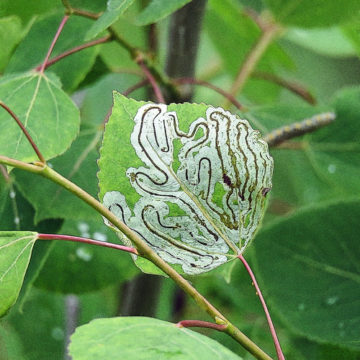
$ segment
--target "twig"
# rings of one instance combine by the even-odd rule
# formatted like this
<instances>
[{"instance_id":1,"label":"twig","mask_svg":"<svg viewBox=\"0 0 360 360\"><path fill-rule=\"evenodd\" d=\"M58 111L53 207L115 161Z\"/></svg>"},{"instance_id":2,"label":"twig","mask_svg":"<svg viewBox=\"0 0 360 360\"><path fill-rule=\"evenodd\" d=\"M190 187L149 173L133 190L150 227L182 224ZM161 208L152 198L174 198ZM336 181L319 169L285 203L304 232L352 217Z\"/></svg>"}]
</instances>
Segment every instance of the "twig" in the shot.
<instances>
[{"instance_id":1,"label":"twig","mask_svg":"<svg viewBox=\"0 0 360 360\"><path fill-rule=\"evenodd\" d=\"M173 80L175 84L192 84L207 87L217 92L223 96L229 101L238 109L241 111L245 109L244 108L243 106L234 96L218 87L206 81L194 79L195 78L181 78Z\"/></svg>"},{"instance_id":2,"label":"twig","mask_svg":"<svg viewBox=\"0 0 360 360\"><path fill-rule=\"evenodd\" d=\"M42 154L33 140L29 133L20 120L12 110L5 104L0 100L0 106L5 109L16 122L17 124L21 129L24 135L25 135L33 149L42 163L46 163L46 161Z\"/></svg>"},{"instance_id":3,"label":"twig","mask_svg":"<svg viewBox=\"0 0 360 360\"><path fill-rule=\"evenodd\" d=\"M73 14L79 16L85 17L91 19L96 20L102 15L102 11L101 13L94 13L84 10L73 8L71 10L72 15Z\"/></svg>"},{"instance_id":4,"label":"twig","mask_svg":"<svg viewBox=\"0 0 360 360\"><path fill-rule=\"evenodd\" d=\"M175 325L178 327L194 327L209 328L217 330L222 332L226 329L226 325L224 324L218 324L205 321L197 320L182 320Z\"/></svg>"},{"instance_id":5,"label":"twig","mask_svg":"<svg viewBox=\"0 0 360 360\"><path fill-rule=\"evenodd\" d=\"M60 60L70 55L87 48L103 43L110 41L112 39L111 35L108 35L103 37L89 42L73 48L64 52L53 58L47 61L46 65L42 64L35 68L36 71L40 71L42 66L44 66L44 70L45 70L50 66L54 64Z\"/></svg>"},{"instance_id":6,"label":"twig","mask_svg":"<svg viewBox=\"0 0 360 360\"><path fill-rule=\"evenodd\" d=\"M33 165L0 155L0 164L12 166L40 175L63 187L81 199L93 208L123 233L136 247L139 255L144 257L150 261L166 274L197 303L199 307L208 313L217 323L226 325L225 332L236 340L240 344L258 359L267 360L271 360L271 358L235 326L185 279L174 269L168 264L135 232L129 228L111 212L98 201L89 194L75 184L65 178L45 164L38 163Z\"/></svg>"},{"instance_id":7,"label":"twig","mask_svg":"<svg viewBox=\"0 0 360 360\"><path fill-rule=\"evenodd\" d=\"M38 239L43 240L63 240L67 241L78 242L105 247L123 251L135 254L135 255L139 255L136 249L134 248L116 244L112 243L103 242L103 241L96 240L80 237L67 235L55 234L43 234L39 233L38 235Z\"/></svg>"},{"instance_id":8,"label":"twig","mask_svg":"<svg viewBox=\"0 0 360 360\"><path fill-rule=\"evenodd\" d=\"M242 90L247 80L255 68L258 62L279 31L279 27L275 24L270 24L266 26L255 44L247 55L242 65L230 90L230 94L234 96ZM224 106L228 108L229 102L227 101Z\"/></svg>"},{"instance_id":9,"label":"twig","mask_svg":"<svg viewBox=\"0 0 360 360\"><path fill-rule=\"evenodd\" d=\"M150 72L148 68L145 64L143 59L140 56L136 61L144 73L144 74L148 80L148 81L152 87L156 98L159 103L165 103L165 100L160 88L157 83L151 72Z\"/></svg>"},{"instance_id":10,"label":"twig","mask_svg":"<svg viewBox=\"0 0 360 360\"><path fill-rule=\"evenodd\" d=\"M258 71L254 71L251 76L255 78L263 79L274 83L278 85L283 87L299 96L312 105L316 105L316 100L311 94L309 91L299 84L294 82L288 81L274 74Z\"/></svg>"},{"instance_id":11,"label":"twig","mask_svg":"<svg viewBox=\"0 0 360 360\"><path fill-rule=\"evenodd\" d=\"M319 114L305 120L281 127L272 131L264 136L263 139L267 142L269 146L273 147L283 143L287 140L312 132L333 122L337 116L332 112L328 112Z\"/></svg>"},{"instance_id":12,"label":"twig","mask_svg":"<svg viewBox=\"0 0 360 360\"><path fill-rule=\"evenodd\" d=\"M45 69L47 63L55 45L64 27L64 26L69 18L69 15L65 15L62 20L58 28L56 33L50 46L47 54L42 65L41 66L39 70L40 73L43 73Z\"/></svg>"},{"instance_id":13,"label":"twig","mask_svg":"<svg viewBox=\"0 0 360 360\"><path fill-rule=\"evenodd\" d=\"M274 343L278 359L279 360L285 360L285 358L282 352L280 343L279 342L274 325L273 325L271 317L264 299L255 277L249 265L245 259L242 255L243 254L239 254L237 257L241 260L243 264L250 276L254 285L256 290L256 294L258 295L264 310L270 330Z\"/></svg>"}]
</instances>

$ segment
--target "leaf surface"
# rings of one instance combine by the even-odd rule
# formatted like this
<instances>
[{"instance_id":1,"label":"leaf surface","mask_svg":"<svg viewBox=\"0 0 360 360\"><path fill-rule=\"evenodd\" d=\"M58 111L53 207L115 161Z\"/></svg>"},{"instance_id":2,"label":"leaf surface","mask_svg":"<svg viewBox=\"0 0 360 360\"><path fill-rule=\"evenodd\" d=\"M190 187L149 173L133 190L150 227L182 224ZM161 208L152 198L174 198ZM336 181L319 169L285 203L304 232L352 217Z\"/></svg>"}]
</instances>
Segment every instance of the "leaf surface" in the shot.
<instances>
[{"instance_id":1,"label":"leaf surface","mask_svg":"<svg viewBox=\"0 0 360 360\"><path fill-rule=\"evenodd\" d=\"M36 223L44 219L57 218L79 220L87 219L96 221L101 219L99 215L90 206L62 187L44 178L22 171L15 169L14 172L16 178L16 182L24 197L32 204L36 211L34 222ZM96 178L96 161L98 154L96 147L100 141L101 133L93 129L86 134L81 133L72 145L70 149L61 156L51 160L50 165L62 174L92 195L96 196L97 189Z\"/></svg>"},{"instance_id":2,"label":"leaf surface","mask_svg":"<svg viewBox=\"0 0 360 360\"><path fill-rule=\"evenodd\" d=\"M269 8L273 13L277 20L284 24L293 25L300 27L324 27L333 26L350 20L356 16L360 9L360 4L358 0L349 0L345 2L340 2L336 0L304 0L300 1L296 0L265 0L265 2Z\"/></svg>"},{"instance_id":3,"label":"leaf surface","mask_svg":"<svg viewBox=\"0 0 360 360\"><path fill-rule=\"evenodd\" d=\"M80 119L78 110L70 98L61 89L57 77L34 72L7 76L0 79L0 99L16 114L31 136L45 158L49 159L64 152L78 134ZM0 154L27 162L38 160L37 156L23 133L14 120L4 109L0 109Z\"/></svg>"},{"instance_id":4,"label":"leaf surface","mask_svg":"<svg viewBox=\"0 0 360 360\"><path fill-rule=\"evenodd\" d=\"M121 15L131 6L134 0L109 0L107 3L107 7L104 13L94 23L87 32L86 35L85 40L90 40L97 36L100 33L105 30L115 22L116 22Z\"/></svg>"},{"instance_id":5,"label":"leaf surface","mask_svg":"<svg viewBox=\"0 0 360 360\"><path fill-rule=\"evenodd\" d=\"M352 200L333 203L308 208L298 212L291 216L266 227L259 233L254 243L256 254L257 271L268 299L286 324L294 331L316 341L331 343L352 348L359 349L360 315L360 276L358 236L359 232L360 200Z\"/></svg>"},{"instance_id":6,"label":"leaf surface","mask_svg":"<svg viewBox=\"0 0 360 360\"><path fill-rule=\"evenodd\" d=\"M170 1L164 0L152 0L148 6L139 14L136 20L136 25L148 25L156 22L162 19L171 14L182 7L186 4L192 0L174 0Z\"/></svg>"},{"instance_id":7,"label":"leaf surface","mask_svg":"<svg viewBox=\"0 0 360 360\"><path fill-rule=\"evenodd\" d=\"M170 359L175 360L180 359L219 360L223 359L236 360L242 359L236 355L219 343L205 336L190 330L183 328L179 328L174 324L152 318L138 317L118 317L120 318L101 319L97 319L86 325L77 328L74 334L71 338L70 348L70 353L74 360L89 360L103 358L130 359L132 358L140 360L163 359Z\"/></svg>"},{"instance_id":8,"label":"leaf surface","mask_svg":"<svg viewBox=\"0 0 360 360\"><path fill-rule=\"evenodd\" d=\"M136 232L166 261L180 265L185 273L195 274L210 270L228 261L227 256L234 257L234 252L243 252L253 237L262 217L266 194L271 189L272 159L269 155L266 143L259 139L260 133L252 129L246 120L242 120L226 111L202 104L177 104L166 105L137 102L115 93L112 115L106 127L99 165L100 196L107 207L120 219Z\"/></svg>"},{"instance_id":9,"label":"leaf surface","mask_svg":"<svg viewBox=\"0 0 360 360\"><path fill-rule=\"evenodd\" d=\"M22 72L30 70L41 64L44 60L51 43L63 16L63 10L61 13L46 15L35 20L27 34L16 49L5 71L6 74ZM96 56L99 50L99 46L94 46L82 50L62 59L57 63L49 67L50 71L55 73L60 79L65 91L73 91L85 77L94 64ZM66 51L83 44L85 34L92 22L92 20L77 16L71 16L67 22L55 46L50 59Z\"/></svg>"},{"instance_id":10,"label":"leaf surface","mask_svg":"<svg viewBox=\"0 0 360 360\"><path fill-rule=\"evenodd\" d=\"M31 232L17 232L0 232L0 316L3 316L16 301L19 294L30 259L32 249L37 237L37 233Z\"/></svg>"}]
</instances>

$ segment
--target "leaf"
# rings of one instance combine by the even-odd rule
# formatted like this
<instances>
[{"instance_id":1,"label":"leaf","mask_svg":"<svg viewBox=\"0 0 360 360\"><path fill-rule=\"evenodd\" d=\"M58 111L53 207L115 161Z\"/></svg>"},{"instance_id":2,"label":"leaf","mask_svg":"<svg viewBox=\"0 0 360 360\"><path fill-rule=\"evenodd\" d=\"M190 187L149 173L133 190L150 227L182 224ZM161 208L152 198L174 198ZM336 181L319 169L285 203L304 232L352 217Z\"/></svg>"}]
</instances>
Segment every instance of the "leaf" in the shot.
<instances>
[{"instance_id":1,"label":"leaf","mask_svg":"<svg viewBox=\"0 0 360 360\"><path fill-rule=\"evenodd\" d=\"M186 4L192 0L174 0L170 1L164 0L152 0L148 6L140 13L136 19L135 23L138 25L148 25L156 22L166 17L182 7Z\"/></svg>"},{"instance_id":2,"label":"leaf","mask_svg":"<svg viewBox=\"0 0 360 360\"><path fill-rule=\"evenodd\" d=\"M44 265L43 270L35 282L35 286L43 288L50 291L72 294L78 294L97 290L113 284L119 285L132 278L138 273L138 269L134 265L131 260L129 254L111 249L102 247L65 241L55 241L54 247L51 252ZM118 240L113 231L104 225L100 219L96 222L85 219L82 221L66 220L59 233L89 238L106 242L116 243ZM55 276L58 281L53 281Z\"/></svg>"},{"instance_id":3,"label":"leaf","mask_svg":"<svg viewBox=\"0 0 360 360\"><path fill-rule=\"evenodd\" d=\"M131 6L134 0L108 0L107 5L105 12L101 15L99 19L96 20L87 32L85 38L86 41L90 40L97 36L100 33L105 30L118 20L121 15Z\"/></svg>"},{"instance_id":4,"label":"leaf","mask_svg":"<svg viewBox=\"0 0 360 360\"><path fill-rule=\"evenodd\" d=\"M23 171L15 170L14 171L17 184L25 198L32 204L36 211L34 222L36 223L44 219L57 218L79 220L87 219L98 221L101 219L98 213L87 204L68 191L56 184L48 180ZM102 133L95 130L91 130L87 134L81 133L74 142L69 150L63 155L52 160L49 164L66 177L75 183L90 194L96 196L97 191L96 176L97 167L96 162L98 155L96 147L100 140Z\"/></svg>"},{"instance_id":5,"label":"leaf","mask_svg":"<svg viewBox=\"0 0 360 360\"><path fill-rule=\"evenodd\" d=\"M167 262L180 265L185 273L196 274L211 270L234 257L233 253L243 252L253 237L262 217L266 194L271 189L272 159L269 155L266 143L259 139L259 132L252 129L246 120L242 120L226 111L202 104L176 104L166 105L137 102L114 92L114 105L111 117L106 127L99 163L100 170L99 176L100 197L108 208L125 223L136 232Z\"/></svg>"},{"instance_id":6,"label":"leaf","mask_svg":"<svg viewBox=\"0 0 360 360\"><path fill-rule=\"evenodd\" d=\"M332 26L349 21L357 15L360 9L360 4L358 0L349 0L345 2L340 2L337 0L304 0L300 1L296 0L265 0L265 3L272 12L277 20L282 23L288 25L294 25L300 27L327 27Z\"/></svg>"},{"instance_id":7,"label":"leaf","mask_svg":"<svg viewBox=\"0 0 360 360\"><path fill-rule=\"evenodd\" d=\"M16 301L22 285L27 267L28 267L33 246L37 238L37 233L31 232L17 232L0 232L0 316L3 316Z\"/></svg>"},{"instance_id":8,"label":"leaf","mask_svg":"<svg viewBox=\"0 0 360 360\"><path fill-rule=\"evenodd\" d=\"M285 33L285 38L301 46L323 55L337 57L347 57L356 55L356 48L343 32L340 27L332 27L328 28L317 28L311 29L291 28Z\"/></svg>"},{"instance_id":9,"label":"leaf","mask_svg":"<svg viewBox=\"0 0 360 360\"><path fill-rule=\"evenodd\" d=\"M19 45L13 55L5 72L6 74L22 72L30 70L41 64L44 60L51 43L63 16L63 11L60 13L47 15L39 18L33 23L28 33ZM49 67L50 71L55 73L61 80L65 91L74 91L93 66L99 50L99 46L94 46L80 51L60 60L59 62ZM92 20L77 16L71 16L67 22L57 42L51 57L51 59L67 50L71 49L84 43L84 36L89 27L92 23Z\"/></svg>"},{"instance_id":10,"label":"leaf","mask_svg":"<svg viewBox=\"0 0 360 360\"><path fill-rule=\"evenodd\" d=\"M138 70L138 66L134 61L128 51L116 42L111 42L102 45L100 51L101 58L110 70L114 72L119 72L125 69L134 69ZM113 24L112 28L134 47L143 48L147 48L147 37L146 28L137 26L130 21L129 16L125 17L122 17L121 20ZM128 11L130 16L136 16L132 13L138 9L134 6L140 4L136 1L133 8L132 6Z\"/></svg>"},{"instance_id":11,"label":"leaf","mask_svg":"<svg viewBox=\"0 0 360 360\"><path fill-rule=\"evenodd\" d=\"M15 16L11 16L7 17L0 18L0 70L2 73L6 65L14 48L20 40L22 36L21 22L19 18Z\"/></svg>"},{"instance_id":12,"label":"leaf","mask_svg":"<svg viewBox=\"0 0 360 360\"><path fill-rule=\"evenodd\" d=\"M45 158L49 159L62 153L67 149L78 133L80 119L78 110L72 101L60 88L58 78L34 72L9 76L5 76L0 79L0 98L19 118L30 134ZM0 154L28 162L39 160L19 127L9 114L0 108Z\"/></svg>"},{"instance_id":13,"label":"leaf","mask_svg":"<svg viewBox=\"0 0 360 360\"><path fill-rule=\"evenodd\" d=\"M295 332L314 340L359 349L360 315L359 299L360 295L360 269L358 260L360 255L358 243L360 207L360 200L341 201L301 210L292 216L265 227L258 235L255 242L257 269L257 274L260 279L268 300L287 325Z\"/></svg>"},{"instance_id":14,"label":"leaf","mask_svg":"<svg viewBox=\"0 0 360 360\"><path fill-rule=\"evenodd\" d=\"M152 318L138 317L118 317L120 318L101 319L97 319L86 325L79 327L72 336L69 351L74 360L80 360L84 359L89 360L103 358L129 359L134 357L138 360L147 359L197 359L199 360L242 359L236 355L219 343L205 336L185 328L179 328L174 324ZM136 340L141 338L141 342Z\"/></svg>"},{"instance_id":15,"label":"leaf","mask_svg":"<svg viewBox=\"0 0 360 360\"><path fill-rule=\"evenodd\" d=\"M123 92L138 81L138 76L131 74L116 74L112 73L102 77L95 83L87 89L81 108L81 115L82 123L91 126L97 126L101 125L111 109L113 100L112 90ZM140 89L130 95L134 98L139 99L144 98L145 93L144 89Z\"/></svg>"}]
</instances>

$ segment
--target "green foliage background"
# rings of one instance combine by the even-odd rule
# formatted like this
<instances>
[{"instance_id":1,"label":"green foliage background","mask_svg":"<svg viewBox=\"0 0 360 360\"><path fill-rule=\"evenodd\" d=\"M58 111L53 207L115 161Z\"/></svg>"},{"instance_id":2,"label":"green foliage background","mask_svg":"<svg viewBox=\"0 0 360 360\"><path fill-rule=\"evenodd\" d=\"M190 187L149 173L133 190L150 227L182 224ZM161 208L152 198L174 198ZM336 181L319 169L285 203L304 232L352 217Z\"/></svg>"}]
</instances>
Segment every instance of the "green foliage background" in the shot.
<instances>
[{"instance_id":1,"label":"green foliage background","mask_svg":"<svg viewBox=\"0 0 360 360\"><path fill-rule=\"evenodd\" d=\"M239 70L263 32L252 15L255 10L281 27L281 32L265 51L241 92L235 96L245 107L241 113L232 106L232 111L247 119L263 133L325 111L334 111L337 117L334 123L313 133L291 140L290 146L270 149L275 163L273 186L264 225L246 256L254 266L277 326L285 355L289 359L358 359L360 355L360 268L359 264L360 167L360 2L356 0L341 2L337 0L209 0L205 10L195 76L229 91ZM102 124L111 106L113 89L122 92L141 80L142 73L126 51L116 42L91 47L65 58L45 71L44 77L31 71L42 62L64 12L60 0L3 0L0 4L0 99L9 105L21 119L26 118L29 132L54 168L93 195L97 194L98 151L102 136ZM64 359L67 315L65 304L71 294L76 294L81 308L78 325L87 324L91 319L118 316L124 285L139 273L127 254L73 244L37 242L34 246L29 268L18 302L0 322L0 360L11 359ZM104 227L101 217L71 195L48 181L18 170L12 170L8 179L0 174L0 230L58 232L119 242L115 235ZM54 56L85 42L105 35L110 25L132 45L147 50L148 24L156 23L159 47L153 62L158 69L164 68L167 48L167 35L172 13L190 1L184 0L120 1L69 0L73 7L104 14L96 21L71 15L54 49ZM275 355L263 312L242 264L232 263L222 269L191 280L197 288L243 331L270 354ZM0 154L27 161L37 160L32 150L7 113L0 110ZM190 318L209 320L192 301L186 302L180 315L174 311L175 288L170 279L164 279L156 317L167 322ZM310 104L293 92L261 76L265 73L297 84L311 95L316 103ZM195 87L193 101L222 106L225 98L207 87ZM199 330L246 359L252 358L238 344L224 334L210 330ZM130 96L145 101L151 100L146 90L140 88Z\"/></svg>"}]
</instances>

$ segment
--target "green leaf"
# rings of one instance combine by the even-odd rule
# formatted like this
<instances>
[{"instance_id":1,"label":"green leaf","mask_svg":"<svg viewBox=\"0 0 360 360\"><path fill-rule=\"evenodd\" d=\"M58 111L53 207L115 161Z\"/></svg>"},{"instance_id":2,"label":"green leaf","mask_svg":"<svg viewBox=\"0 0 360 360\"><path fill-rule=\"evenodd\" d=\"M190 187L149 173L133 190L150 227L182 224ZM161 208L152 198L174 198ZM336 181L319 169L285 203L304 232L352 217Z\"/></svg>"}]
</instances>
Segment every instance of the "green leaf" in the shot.
<instances>
[{"instance_id":1,"label":"green leaf","mask_svg":"<svg viewBox=\"0 0 360 360\"><path fill-rule=\"evenodd\" d=\"M178 104L164 105L138 102L114 92L114 105L111 117L106 127L99 163L100 170L99 175L100 197L108 208L147 242L166 262L181 265L184 273L195 274L211 270L234 257L233 252L244 251L251 240L262 218L266 194L271 189L272 159L269 155L266 143L259 139L259 132L252 129L246 120L242 120L226 111L202 104Z\"/></svg>"},{"instance_id":2,"label":"green leaf","mask_svg":"<svg viewBox=\"0 0 360 360\"><path fill-rule=\"evenodd\" d=\"M241 358L236 355L219 343L205 336L185 328L179 328L174 324L152 318L138 317L118 317L120 318L102 319L97 319L86 325L77 328L71 339L69 350L74 360L89 360L103 358L129 359L134 357L138 360L147 359L185 359L212 360L229 359L240 360Z\"/></svg>"},{"instance_id":3,"label":"green leaf","mask_svg":"<svg viewBox=\"0 0 360 360\"><path fill-rule=\"evenodd\" d=\"M0 71L2 72L7 64L11 54L14 48L20 40L22 36L21 22L19 18L15 16L5 17L0 19Z\"/></svg>"},{"instance_id":4,"label":"green leaf","mask_svg":"<svg viewBox=\"0 0 360 360\"><path fill-rule=\"evenodd\" d=\"M100 52L100 56L109 69L115 72L120 72L125 70L123 69L134 69L138 70L138 67L130 55L129 52L116 42L111 42L102 45ZM136 47L143 48L147 46L146 28L137 26L131 23L131 21L126 17L122 17L120 21L116 22L113 26L116 32L120 34L124 39ZM132 10L130 8L129 12Z\"/></svg>"},{"instance_id":5,"label":"green leaf","mask_svg":"<svg viewBox=\"0 0 360 360\"><path fill-rule=\"evenodd\" d=\"M166 17L182 7L186 4L192 0L174 0L170 1L164 0L152 0L148 6L140 13L136 19L135 23L138 25L148 25L156 22Z\"/></svg>"},{"instance_id":6,"label":"green leaf","mask_svg":"<svg viewBox=\"0 0 360 360\"><path fill-rule=\"evenodd\" d=\"M45 158L49 159L62 153L68 148L78 133L80 119L78 110L70 98L60 89L58 79L55 77L34 72L29 73L6 76L0 79L0 98L19 118L30 134ZM16 123L5 110L1 109L0 114L0 154L28 162L34 161L38 159L27 139L19 127Z\"/></svg>"},{"instance_id":7,"label":"green leaf","mask_svg":"<svg viewBox=\"0 0 360 360\"><path fill-rule=\"evenodd\" d=\"M102 14L98 20L96 20L87 32L85 38L87 41L92 39L100 33L105 30L118 20L121 15L131 6L134 0L108 0L107 5L106 11Z\"/></svg>"},{"instance_id":8,"label":"green leaf","mask_svg":"<svg viewBox=\"0 0 360 360\"><path fill-rule=\"evenodd\" d=\"M360 309L359 305L360 291L360 277L358 235L360 231L360 200L354 200L327 204L317 207L311 207L298 212L294 215L266 227L259 233L254 242L256 251L257 273L260 279L268 300L287 325L295 332L317 341L332 343L351 348L360 348L359 338L360 328Z\"/></svg>"},{"instance_id":9,"label":"green leaf","mask_svg":"<svg viewBox=\"0 0 360 360\"><path fill-rule=\"evenodd\" d=\"M19 294L30 259L33 246L37 238L37 233L31 232L17 232L0 232L0 316L3 316L16 301Z\"/></svg>"},{"instance_id":10,"label":"green leaf","mask_svg":"<svg viewBox=\"0 0 360 360\"><path fill-rule=\"evenodd\" d=\"M58 185L48 180L23 171L15 170L14 171L17 184L25 198L34 206L36 213L34 221L36 223L44 219L55 218L61 218L79 220L87 219L96 221L100 220L99 214L88 205L74 195ZM97 169L96 162L98 155L96 147L100 141L102 133L95 130L85 133L81 133L66 153L52 160L49 164L66 177L75 183L93 196L96 196L97 191L96 174Z\"/></svg>"},{"instance_id":11,"label":"green leaf","mask_svg":"<svg viewBox=\"0 0 360 360\"><path fill-rule=\"evenodd\" d=\"M54 246L35 284L38 287L44 288L51 291L77 294L97 290L113 284L121 284L135 276L139 271L134 265L129 254L119 251L102 247L60 240L55 242ZM112 230L104 225L100 218L98 222L86 220L80 221L75 221L71 220L65 221L60 233L89 238L97 240L115 243L119 242L116 236ZM55 276L58 281L53 281Z\"/></svg>"},{"instance_id":12,"label":"green leaf","mask_svg":"<svg viewBox=\"0 0 360 360\"><path fill-rule=\"evenodd\" d=\"M290 28L285 35L285 39L289 40L301 46L323 55L327 56L344 57L352 56L356 55L356 48L343 32L340 27L331 27L329 28L316 28L312 29L294 28Z\"/></svg>"},{"instance_id":13,"label":"green leaf","mask_svg":"<svg viewBox=\"0 0 360 360\"><path fill-rule=\"evenodd\" d=\"M296 0L265 0L265 4L268 6L278 21L286 25L294 25L300 27L327 27L332 26L349 21L357 15L360 9L360 2L357 0L348 0L344 2L341 2L337 0L304 0L300 1Z\"/></svg>"},{"instance_id":14,"label":"green leaf","mask_svg":"<svg viewBox=\"0 0 360 360\"><path fill-rule=\"evenodd\" d=\"M138 76L133 74L116 74L112 73L100 78L96 83L87 89L81 108L81 119L84 124L97 127L102 124L112 107L113 96L112 92L115 90L121 92L126 90L138 81ZM131 97L138 99L145 98L145 93L144 89L140 89L131 94Z\"/></svg>"},{"instance_id":15,"label":"green leaf","mask_svg":"<svg viewBox=\"0 0 360 360\"><path fill-rule=\"evenodd\" d=\"M63 12L49 15L40 18L34 22L30 30L18 47L13 55L5 72L7 74L27 71L32 69L39 65L43 62L55 34L63 16ZM60 61L48 68L60 78L65 91L73 91L85 77L94 64L97 54L99 50L99 46L94 46L80 51L60 60ZM71 49L84 43L84 36L89 27L92 23L92 20L77 16L71 16L67 22L57 42L51 57L51 59L67 50Z\"/></svg>"}]
</instances>

